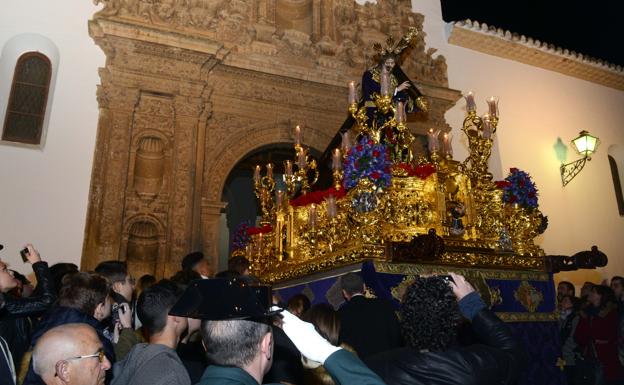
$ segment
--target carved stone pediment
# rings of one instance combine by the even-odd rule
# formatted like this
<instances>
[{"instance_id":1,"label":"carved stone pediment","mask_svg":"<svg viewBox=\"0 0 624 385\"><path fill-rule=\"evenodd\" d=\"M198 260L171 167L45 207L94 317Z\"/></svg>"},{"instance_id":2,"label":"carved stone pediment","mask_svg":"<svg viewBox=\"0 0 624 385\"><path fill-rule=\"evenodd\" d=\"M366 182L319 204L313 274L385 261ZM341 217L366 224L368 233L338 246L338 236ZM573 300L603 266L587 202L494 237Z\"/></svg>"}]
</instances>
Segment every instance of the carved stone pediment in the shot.
<instances>
[{"instance_id":1,"label":"carved stone pediment","mask_svg":"<svg viewBox=\"0 0 624 385\"><path fill-rule=\"evenodd\" d=\"M344 82L360 75L363 68L372 65L371 59L375 54L370 50L374 42L384 42L388 35L399 37L410 27L416 27L420 32L413 47L403 59L404 70L413 80L440 86L448 86L445 58L439 55L434 57L435 49L426 49L422 27L425 16L412 13L410 0L381 0L376 4L368 3L361 5L352 0L237 0L229 1L207 0L95 0L104 4L104 8L96 14L95 18L104 18L148 25L162 29L203 36L223 43L229 51L230 60L238 66L240 57L259 66L294 65L315 70L316 80L324 82L323 74L329 71L338 72L335 81Z\"/></svg>"}]
</instances>

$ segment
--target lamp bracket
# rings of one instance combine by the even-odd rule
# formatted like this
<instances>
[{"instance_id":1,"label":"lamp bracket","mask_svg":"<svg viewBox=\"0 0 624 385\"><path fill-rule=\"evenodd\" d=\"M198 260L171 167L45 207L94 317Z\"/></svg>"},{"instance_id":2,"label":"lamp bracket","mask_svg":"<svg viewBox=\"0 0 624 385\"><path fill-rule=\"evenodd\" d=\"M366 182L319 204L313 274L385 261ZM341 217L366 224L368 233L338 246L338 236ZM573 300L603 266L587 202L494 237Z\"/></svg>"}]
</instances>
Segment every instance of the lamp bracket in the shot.
<instances>
[{"instance_id":1,"label":"lamp bracket","mask_svg":"<svg viewBox=\"0 0 624 385\"><path fill-rule=\"evenodd\" d=\"M563 186L565 186L577 175L578 175L585 165L588 160L592 159L586 156L582 158L570 163L560 165L560 170L562 181Z\"/></svg>"}]
</instances>

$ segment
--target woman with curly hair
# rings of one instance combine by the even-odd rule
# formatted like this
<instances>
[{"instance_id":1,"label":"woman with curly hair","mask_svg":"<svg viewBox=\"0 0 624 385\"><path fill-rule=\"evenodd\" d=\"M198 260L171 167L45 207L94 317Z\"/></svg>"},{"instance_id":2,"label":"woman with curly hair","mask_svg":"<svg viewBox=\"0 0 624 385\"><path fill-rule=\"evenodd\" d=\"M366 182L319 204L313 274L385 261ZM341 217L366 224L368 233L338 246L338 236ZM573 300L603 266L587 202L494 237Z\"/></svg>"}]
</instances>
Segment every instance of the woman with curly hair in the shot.
<instances>
[{"instance_id":1,"label":"woman with curly hair","mask_svg":"<svg viewBox=\"0 0 624 385\"><path fill-rule=\"evenodd\" d=\"M487 308L478 294L463 276L450 273L450 277L446 276L418 277L408 289L404 297L401 312L401 326L406 347L379 354L364 361L388 384L481 384L508 384L515 380L525 360L525 353L518 341L514 339L509 328L491 311ZM457 331L462 315L472 322L473 330L484 344L461 346L456 345Z\"/></svg>"}]
</instances>

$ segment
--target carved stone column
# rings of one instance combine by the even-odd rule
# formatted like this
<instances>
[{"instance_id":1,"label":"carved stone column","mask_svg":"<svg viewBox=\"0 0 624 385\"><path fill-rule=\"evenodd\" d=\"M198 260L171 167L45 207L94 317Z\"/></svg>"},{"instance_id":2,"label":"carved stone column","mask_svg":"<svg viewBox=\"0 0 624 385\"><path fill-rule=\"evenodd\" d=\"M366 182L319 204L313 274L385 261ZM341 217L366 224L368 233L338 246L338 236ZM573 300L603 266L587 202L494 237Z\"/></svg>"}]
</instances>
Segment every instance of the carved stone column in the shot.
<instances>
[{"instance_id":1,"label":"carved stone column","mask_svg":"<svg viewBox=\"0 0 624 385\"><path fill-rule=\"evenodd\" d=\"M219 262L218 248L219 246L219 223L222 210L227 206L227 202L216 201L205 199L202 201L201 214L201 226L203 246L203 253L210 261L211 265L215 270L228 268L226 266L218 266Z\"/></svg>"},{"instance_id":2,"label":"carved stone column","mask_svg":"<svg viewBox=\"0 0 624 385\"><path fill-rule=\"evenodd\" d=\"M100 72L102 83L97 93L101 109L82 263L84 269L91 269L104 260L125 260L134 275L153 274L158 278L169 277L179 270L181 259L190 251L201 248L200 208L206 122L210 114L210 92L206 82L212 68L220 61L216 56L221 46L208 39L194 39L190 41L183 36L173 36L168 32L140 25L130 25L111 18L96 17L90 24L90 32L96 42L107 53L107 65Z\"/></svg>"}]
</instances>

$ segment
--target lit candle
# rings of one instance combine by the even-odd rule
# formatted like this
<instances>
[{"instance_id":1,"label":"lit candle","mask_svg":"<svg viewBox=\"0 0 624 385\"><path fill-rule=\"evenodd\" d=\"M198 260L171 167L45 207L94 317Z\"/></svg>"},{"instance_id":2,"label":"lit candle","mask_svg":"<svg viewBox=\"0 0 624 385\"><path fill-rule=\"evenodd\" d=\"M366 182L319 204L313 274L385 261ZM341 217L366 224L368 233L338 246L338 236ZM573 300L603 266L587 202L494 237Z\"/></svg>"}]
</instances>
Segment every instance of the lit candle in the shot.
<instances>
[{"instance_id":1,"label":"lit candle","mask_svg":"<svg viewBox=\"0 0 624 385\"><path fill-rule=\"evenodd\" d=\"M306 167L307 165L307 158L304 150L303 149L299 151L297 155L297 164L300 169L302 169Z\"/></svg>"},{"instance_id":2,"label":"lit candle","mask_svg":"<svg viewBox=\"0 0 624 385\"><path fill-rule=\"evenodd\" d=\"M474 98L474 94L471 92L469 92L468 95L465 96L466 104L466 109L469 113L470 112L476 111L476 104Z\"/></svg>"},{"instance_id":3,"label":"lit candle","mask_svg":"<svg viewBox=\"0 0 624 385\"><path fill-rule=\"evenodd\" d=\"M492 132L491 125L490 116L489 114L485 114L482 118L482 137L485 139L490 139L491 137Z\"/></svg>"},{"instance_id":4,"label":"lit candle","mask_svg":"<svg viewBox=\"0 0 624 385\"><path fill-rule=\"evenodd\" d=\"M336 148L333 153L332 164L332 169L335 170L340 170L342 167L342 161L341 154L340 150Z\"/></svg>"},{"instance_id":5,"label":"lit candle","mask_svg":"<svg viewBox=\"0 0 624 385\"><path fill-rule=\"evenodd\" d=\"M288 178L292 177L293 171L293 166L292 161L288 160L286 160L285 163L285 173Z\"/></svg>"},{"instance_id":6,"label":"lit candle","mask_svg":"<svg viewBox=\"0 0 624 385\"><path fill-rule=\"evenodd\" d=\"M300 145L301 143L301 129L299 125L297 125L295 129L295 143L296 145Z\"/></svg>"},{"instance_id":7,"label":"lit candle","mask_svg":"<svg viewBox=\"0 0 624 385\"><path fill-rule=\"evenodd\" d=\"M354 81L350 81L348 86L349 88L348 100L349 104L352 104L356 103L356 96L355 87L355 83Z\"/></svg>"},{"instance_id":8,"label":"lit candle","mask_svg":"<svg viewBox=\"0 0 624 385\"><path fill-rule=\"evenodd\" d=\"M259 165L256 165L254 171L254 173L253 178L254 182L259 182L260 178L260 170L261 170Z\"/></svg>"},{"instance_id":9,"label":"lit candle","mask_svg":"<svg viewBox=\"0 0 624 385\"><path fill-rule=\"evenodd\" d=\"M397 104L396 113L395 120L396 118L397 123L404 123L405 121L405 106L403 101L399 101Z\"/></svg>"},{"instance_id":10,"label":"lit candle","mask_svg":"<svg viewBox=\"0 0 624 385\"><path fill-rule=\"evenodd\" d=\"M269 162L266 166L267 172L267 176L270 180L271 179L273 178L273 165L270 163Z\"/></svg>"},{"instance_id":11,"label":"lit candle","mask_svg":"<svg viewBox=\"0 0 624 385\"><path fill-rule=\"evenodd\" d=\"M337 210L336 197L332 195L330 195L324 200L326 200L327 208L327 213L330 219L331 218L335 218L337 214Z\"/></svg>"},{"instance_id":12,"label":"lit candle","mask_svg":"<svg viewBox=\"0 0 624 385\"><path fill-rule=\"evenodd\" d=\"M312 229L314 229L316 226L316 219L317 221L316 214L316 206L315 204L311 204L309 208L309 224Z\"/></svg>"},{"instance_id":13,"label":"lit candle","mask_svg":"<svg viewBox=\"0 0 624 385\"><path fill-rule=\"evenodd\" d=\"M380 76L380 91L382 96L389 96L389 73L384 69L383 69Z\"/></svg>"},{"instance_id":14,"label":"lit candle","mask_svg":"<svg viewBox=\"0 0 624 385\"><path fill-rule=\"evenodd\" d=\"M347 131L341 134L342 138L341 146L343 151L345 154L349 151L351 147L350 133L351 132Z\"/></svg>"},{"instance_id":15,"label":"lit candle","mask_svg":"<svg viewBox=\"0 0 624 385\"><path fill-rule=\"evenodd\" d=\"M438 138L440 131L441 130L435 130L432 128L430 128L427 133L428 137L428 149L430 153L438 152L439 150L439 142Z\"/></svg>"},{"instance_id":16,"label":"lit candle","mask_svg":"<svg viewBox=\"0 0 624 385\"><path fill-rule=\"evenodd\" d=\"M498 99L497 101L493 95L489 100L487 100L488 105L489 109L489 113L490 117L495 118L499 117L498 116Z\"/></svg>"}]
</instances>

